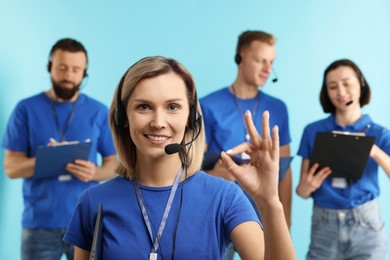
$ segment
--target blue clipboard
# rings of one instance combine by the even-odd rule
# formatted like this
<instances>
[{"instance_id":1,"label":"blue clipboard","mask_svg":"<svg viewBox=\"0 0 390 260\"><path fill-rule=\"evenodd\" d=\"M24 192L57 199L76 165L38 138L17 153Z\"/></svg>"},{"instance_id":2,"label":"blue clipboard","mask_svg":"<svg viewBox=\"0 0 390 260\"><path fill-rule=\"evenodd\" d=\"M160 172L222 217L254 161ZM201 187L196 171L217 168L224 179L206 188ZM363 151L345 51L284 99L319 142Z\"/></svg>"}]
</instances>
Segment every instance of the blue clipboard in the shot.
<instances>
[{"instance_id":1,"label":"blue clipboard","mask_svg":"<svg viewBox=\"0 0 390 260\"><path fill-rule=\"evenodd\" d=\"M220 158L220 153L216 152L205 152L204 155L202 165L202 169L204 170L208 170L213 169L216 163ZM242 159L238 157L234 156L231 156L232 160L238 165L250 163L250 159Z\"/></svg>"},{"instance_id":2,"label":"blue clipboard","mask_svg":"<svg viewBox=\"0 0 390 260\"><path fill-rule=\"evenodd\" d=\"M66 169L66 165L71 162L73 162L77 159L88 160L91 149L92 142L84 142L82 143L75 143L52 146L38 147L36 155L36 160L33 178L36 179L43 178L56 177L60 175L66 174L70 174Z\"/></svg>"}]
</instances>

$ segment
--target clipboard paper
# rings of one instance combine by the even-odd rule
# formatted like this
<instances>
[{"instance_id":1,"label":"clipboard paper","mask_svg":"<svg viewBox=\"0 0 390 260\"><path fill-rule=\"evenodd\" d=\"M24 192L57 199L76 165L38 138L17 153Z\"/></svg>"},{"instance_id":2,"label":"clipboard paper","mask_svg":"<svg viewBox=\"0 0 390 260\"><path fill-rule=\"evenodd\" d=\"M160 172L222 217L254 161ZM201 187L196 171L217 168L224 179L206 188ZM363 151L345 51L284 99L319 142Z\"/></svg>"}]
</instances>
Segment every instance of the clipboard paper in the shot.
<instances>
[{"instance_id":1,"label":"clipboard paper","mask_svg":"<svg viewBox=\"0 0 390 260\"><path fill-rule=\"evenodd\" d=\"M51 146L44 146L37 148L36 159L33 179L43 178L54 177L64 174L70 174L66 170L66 165L71 162L73 162L77 159L88 160L91 149L91 142L85 142L81 143L73 143L61 145Z\"/></svg>"},{"instance_id":2,"label":"clipboard paper","mask_svg":"<svg viewBox=\"0 0 390 260\"><path fill-rule=\"evenodd\" d=\"M356 180L360 179L363 174L366 164L369 158L370 152L375 140L375 136L361 136L361 132L356 134L347 132L346 134L339 132L318 132L315 139L312 156L310 159L310 168L314 163L318 163L320 169L327 166L331 168L332 172L330 176Z\"/></svg>"}]
</instances>

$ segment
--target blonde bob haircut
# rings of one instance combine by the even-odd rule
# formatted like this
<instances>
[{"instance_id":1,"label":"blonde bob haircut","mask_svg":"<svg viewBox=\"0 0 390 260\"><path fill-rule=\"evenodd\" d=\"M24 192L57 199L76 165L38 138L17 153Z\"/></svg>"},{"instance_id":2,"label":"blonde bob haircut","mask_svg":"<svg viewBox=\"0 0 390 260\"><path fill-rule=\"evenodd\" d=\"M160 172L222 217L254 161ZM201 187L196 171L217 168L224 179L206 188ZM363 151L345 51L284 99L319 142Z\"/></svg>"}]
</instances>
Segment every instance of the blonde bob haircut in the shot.
<instances>
[{"instance_id":1,"label":"blonde bob haircut","mask_svg":"<svg viewBox=\"0 0 390 260\"><path fill-rule=\"evenodd\" d=\"M116 124L114 115L117 105L122 105L125 112L128 105L128 101L134 90L141 81L145 79L151 78L170 73L174 73L180 77L185 83L189 107L194 104L197 108L197 114L201 116L201 109L197 97L194 79L188 70L176 60L159 56L152 56L143 58L131 66L125 73L120 98L122 104L117 104L117 99L119 84L116 89L114 97L111 104L109 118L115 146L119 157L119 164L117 171L120 176L134 180L137 154L135 145L130 135L129 127L131 127L128 121L127 115L125 115L125 128ZM179 156L183 163L187 162L187 168L189 175L198 171L201 167L203 156L205 141L204 131L202 126L204 122L199 122L194 129L190 129L187 124L184 136L181 144L185 144L191 141L199 131L199 136L195 139L191 145L187 145L181 148L178 154L168 155L166 156Z\"/></svg>"}]
</instances>

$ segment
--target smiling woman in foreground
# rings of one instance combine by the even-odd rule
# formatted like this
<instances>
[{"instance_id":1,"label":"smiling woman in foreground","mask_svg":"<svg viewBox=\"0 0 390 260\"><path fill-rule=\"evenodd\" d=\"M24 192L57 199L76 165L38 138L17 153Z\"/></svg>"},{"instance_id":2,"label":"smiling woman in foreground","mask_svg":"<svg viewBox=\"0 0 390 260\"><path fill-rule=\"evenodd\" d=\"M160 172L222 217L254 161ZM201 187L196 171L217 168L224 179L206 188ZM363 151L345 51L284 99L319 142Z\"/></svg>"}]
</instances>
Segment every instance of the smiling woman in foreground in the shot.
<instances>
[{"instance_id":1,"label":"smiling woman in foreground","mask_svg":"<svg viewBox=\"0 0 390 260\"><path fill-rule=\"evenodd\" d=\"M103 259L224 259L226 247L232 242L242 259L295 259L295 253L283 213L283 208L278 196L279 143L277 126L270 133L268 112L263 113L262 138L254 126L249 112L244 116L252 144L244 143L230 150L231 154L246 152L250 155L252 163L245 166L237 166L225 152L221 155L226 168L230 170L240 184L252 197L256 203L262 217L263 231L253 208L237 184L206 174L200 170L204 148L204 137L201 114L198 103L194 81L190 73L178 61L161 57L145 57L129 68L120 81L110 109L110 123L121 164L118 169L120 176L96 187L87 190L81 197L64 239L75 246L75 259L89 259L98 206L101 202L103 206Z\"/></svg>"}]
</instances>

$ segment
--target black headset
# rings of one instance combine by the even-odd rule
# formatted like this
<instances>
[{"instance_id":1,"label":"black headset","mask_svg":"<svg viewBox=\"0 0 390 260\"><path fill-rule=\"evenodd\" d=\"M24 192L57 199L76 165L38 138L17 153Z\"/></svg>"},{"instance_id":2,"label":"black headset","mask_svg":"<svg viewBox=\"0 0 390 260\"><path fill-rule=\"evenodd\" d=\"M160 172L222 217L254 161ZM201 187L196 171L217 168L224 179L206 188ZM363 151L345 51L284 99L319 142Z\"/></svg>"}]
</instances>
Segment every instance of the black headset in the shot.
<instances>
[{"instance_id":1,"label":"black headset","mask_svg":"<svg viewBox=\"0 0 390 260\"><path fill-rule=\"evenodd\" d=\"M364 77L362 73L360 76L360 83L361 91L360 95L363 96L361 95L365 94L366 90L367 90Z\"/></svg>"},{"instance_id":2,"label":"black headset","mask_svg":"<svg viewBox=\"0 0 390 260\"><path fill-rule=\"evenodd\" d=\"M365 86L365 81L363 75L361 75L360 78L360 82L361 88L364 88Z\"/></svg>"},{"instance_id":3,"label":"black headset","mask_svg":"<svg viewBox=\"0 0 390 260\"><path fill-rule=\"evenodd\" d=\"M52 64L51 57L50 58L47 65L47 69L50 74L51 72ZM83 74L83 78L87 77L88 75L87 71L88 70L84 69Z\"/></svg>"},{"instance_id":4,"label":"black headset","mask_svg":"<svg viewBox=\"0 0 390 260\"><path fill-rule=\"evenodd\" d=\"M239 53L237 52L234 58L236 64L239 65L240 64L242 59Z\"/></svg>"},{"instance_id":5,"label":"black headset","mask_svg":"<svg viewBox=\"0 0 390 260\"><path fill-rule=\"evenodd\" d=\"M121 101L121 96L122 88L127 71L126 72L122 77L118 86L116 101L116 107L114 111L114 117L115 123L117 126L118 127L125 127L125 122L126 112Z\"/></svg>"},{"instance_id":6,"label":"black headset","mask_svg":"<svg viewBox=\"0 0 390 260\"><path fill-rule=\"evenodd\" d=\"M239 65L240 64L242 60L241 55L237 52L235 55L234 60L237 65ZM274 68L272 68L272 72L273 72L275 77L272 80L273 83L276 83L278 81L278 77L277 76Z\"/></svg>"},{"instance_id":7,"label":"black headset","mask_svg":"<svg viewBox=\"0 0 390 260\"><path fill-rule=\"evenodd\" d=\"M126 111L121 101L121 94L126 75L128 71L126 71L126 72L122 77L118 86L118 88L116 100L116 107L114 111L114 118L115 122L118 127L126 127ZM202 119L199 112L198 113L197 107L198 101L196 89L195 90L195 95L194 99L195 101L193 105L191 105L189 109L188 126L191 130L196 129L197 125L201 123Z\"/></svg>"}]
</instances>

